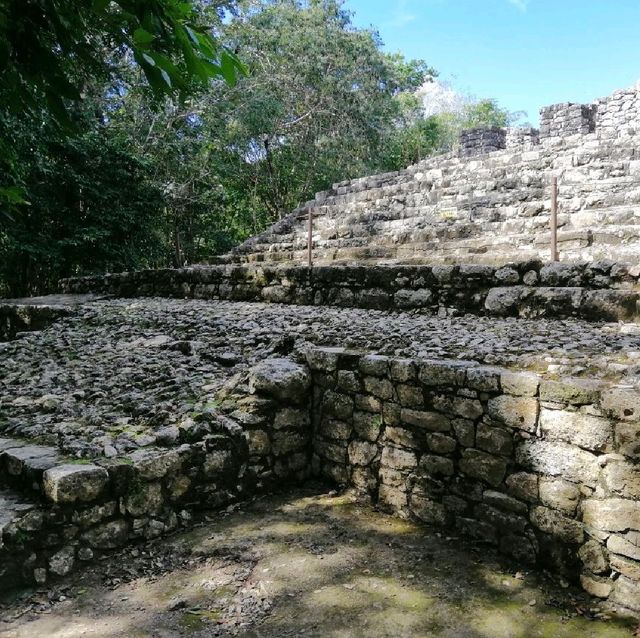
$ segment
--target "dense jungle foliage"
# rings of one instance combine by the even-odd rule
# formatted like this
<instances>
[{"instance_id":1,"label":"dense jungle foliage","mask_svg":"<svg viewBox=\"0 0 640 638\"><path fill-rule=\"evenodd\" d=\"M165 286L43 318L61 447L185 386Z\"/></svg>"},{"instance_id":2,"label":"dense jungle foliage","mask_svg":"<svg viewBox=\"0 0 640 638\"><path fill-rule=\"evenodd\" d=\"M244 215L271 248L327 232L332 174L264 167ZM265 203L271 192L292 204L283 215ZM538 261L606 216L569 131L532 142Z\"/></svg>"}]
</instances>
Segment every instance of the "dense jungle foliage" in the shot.
<instances>
[{"instance_id":1,"label":"dense jungle foliage","mask_svg":"<svg viewBox=\"0 0 640 638\"><path fill-rule=\"evenodd\" d=\"M461 112L424 117L419 88L437 74L424 62L386 53L376 32L356 28L339 0L242 0L227 2L204 0L81 0L69 4L60 0L0 0L0 295L35 294L53 290L60 276L202 262L256 233L332 182L377 171L395 170L452 146L461 128L482 124L505 125L509 115L490 100L467 105Z\"/></svg>"}]
</instances>

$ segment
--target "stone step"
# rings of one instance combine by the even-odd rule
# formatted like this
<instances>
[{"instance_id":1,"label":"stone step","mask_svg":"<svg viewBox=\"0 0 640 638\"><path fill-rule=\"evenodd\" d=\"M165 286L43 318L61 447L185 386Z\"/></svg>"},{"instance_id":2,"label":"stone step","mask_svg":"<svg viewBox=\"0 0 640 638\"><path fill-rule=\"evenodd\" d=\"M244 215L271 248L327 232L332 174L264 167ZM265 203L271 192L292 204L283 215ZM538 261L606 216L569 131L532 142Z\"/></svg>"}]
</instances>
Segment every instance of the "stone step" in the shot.
<instances>
[{"instance_id":1,"label":"stone step","mask_svg":"<svg viewBox=\"0 0 640 638\"><path fill-rule=\"evenodd\" d=\"M38 445L16 439L6 438L0 438L0 482L26 493L34 492L43 493L43 474L47 470L63 463L64 459L57 448L49 446Z\"/></svg>"}]
</instances>

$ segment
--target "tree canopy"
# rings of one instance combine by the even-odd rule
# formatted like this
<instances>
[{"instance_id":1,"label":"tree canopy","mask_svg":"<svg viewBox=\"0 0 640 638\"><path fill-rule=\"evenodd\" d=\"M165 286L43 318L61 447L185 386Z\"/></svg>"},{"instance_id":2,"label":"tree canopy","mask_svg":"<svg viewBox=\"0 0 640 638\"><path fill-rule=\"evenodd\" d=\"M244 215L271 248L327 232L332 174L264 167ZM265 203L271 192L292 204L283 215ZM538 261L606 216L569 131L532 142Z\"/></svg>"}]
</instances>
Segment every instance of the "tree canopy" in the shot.
<instances>
[{"instance_id":1,"label":"tree canopy","mask_svg":"<svg viewBox=\"0 0 640 638\"><path fill-rule=\"evenodd\" d=\"M504 123L509 115L490 100L470 105L465 112L425 117L419 88L437 75L425 62L386 52L376 31L356 28L339 0L239 0L234 2L159 0L77 0L0 0L0 211L0 294L39 293L54 289L60 277L85 273L202 262L258 231L333 182L378 171L396 170L434 153L450 149L462 126Z\"/></svg>"}]
</instances>

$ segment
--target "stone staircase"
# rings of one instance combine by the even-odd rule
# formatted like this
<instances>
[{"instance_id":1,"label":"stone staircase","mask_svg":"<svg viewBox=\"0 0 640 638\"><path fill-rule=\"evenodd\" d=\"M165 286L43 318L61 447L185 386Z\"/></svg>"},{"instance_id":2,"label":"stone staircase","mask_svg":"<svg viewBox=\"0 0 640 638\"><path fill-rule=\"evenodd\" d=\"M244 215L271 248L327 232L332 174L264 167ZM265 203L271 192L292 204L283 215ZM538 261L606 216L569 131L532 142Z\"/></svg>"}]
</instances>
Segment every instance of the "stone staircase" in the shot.
<instances>
[{"instance_id":1,"label":"stone staircase","mask_svg":"<svg viewBox=\"0 0 640 638\"><path fill-rule=\"evenodd\" d=\"M399 172L369 176L337 183L262 233L239 246L227 258L232 261L306 261L309 214L313 219L313 258L315 263L352 262L379 260L398 263L480 263L499 264L526 259L549 258L550 179L554 175L559 181L559 255L563 261L608 259L635 262L640 255L640 141L633 128L615 129L604 127L593 132L543 138L526 148L513 147L469 157L458 157L452 154L430 158Z\"/></svg>"}]
</instances>

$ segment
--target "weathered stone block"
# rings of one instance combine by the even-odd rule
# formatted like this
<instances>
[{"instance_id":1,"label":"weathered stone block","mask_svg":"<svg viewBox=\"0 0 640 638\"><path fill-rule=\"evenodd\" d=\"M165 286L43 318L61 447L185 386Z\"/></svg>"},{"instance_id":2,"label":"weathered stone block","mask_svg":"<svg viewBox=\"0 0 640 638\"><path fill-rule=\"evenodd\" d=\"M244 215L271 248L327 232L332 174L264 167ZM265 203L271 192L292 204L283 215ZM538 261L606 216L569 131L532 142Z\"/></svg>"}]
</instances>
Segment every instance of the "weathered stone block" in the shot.
<instances>
[{"instance_id":1,"label":"weathered stone block","mask_svg":"<svg viewBox=\"0 0 640 638\"><path fill-rule=\"evenodd\" d=\"M387 379L368 376L364 378L364 387L366 392L377 398L384 400L391 400L394 395L394 389L392 383Z\"/></svg>"},{"instance_id":2,"label":"weathered stone block","mask_svg":"<svg viewBox=\"0 0 640 638\"><path fill-rule=\"evenodd\" d=\"M590 540L581 546L578 552L579 557L586 569L595 574L602 574L608 571L609 567L609 562L602 545L597 540Z\"/></svg>"},{"instance_id":3,"label":"weathered stone block","mask_svg":"<svg viewBox=\"0 0 640 638\"><path fill-rule=\"evenodd\" d=\"M404 407L415 408L424 408L424 400L422 388L415 386L403 384L398 384L396 388L399 403Z\"/></svg>"},{"instance_id":4,"label":"weathered stone block","mask_svg":"<svg viewBox=\"0 0 640 638\"><path fill-rule=\"evenodd\" d=\"M503 392L510 395L528 397L533 397L537 395L540 382L539 377L532 373L508 371L504 371L501 375L501 386Z\"/></svg>"},{"instance_id":5,"label":"weathered stone block","mask_svg":"<svg viewBox=\"0 0 640 638\"><path fill-rule=\"evenodd\" d=\"M564 441L592 451L604 452L611 449L613 438L613 424L606 419L577 412L570 412L563 410L552 410L545 408L541 408L540 415L540 425L542 433L547 440L554 441Z\"/></svg>"},{"instance_id":6,"label":"weathered stone block","mask_svg":"<svg viewBox=\"0 0 640 638\"><path fill-rule=\"evenodd\" d=\"M504 493L491 490L484 490L482 497L483 502L498 509L518 513L526 513L528 508L526 504Z\"/></svg>"},{"instance_id":7,"label":"weathered stone block","mask_svg":"<svg viewBox=\"0 0 640 638\"><path fill-rule=\"evenodd\" d=\"M65 546L49 558L49 571L55 575L60 576L65 576L71 572L75 564L76 551L74 546Z\"/></svg>"},{"instance_id":8,"label":"weathered stone block","mask_svg":"<svg viewBox=\"0 0 640 638\"><path fill-rule=\"evenodd\" d=\"M410 359L392 359L390 363L390 376L393 381L404 383L408 383L416 380L417 376L417 368L415 362Z\"/></svg>"},{"instance_id":9,"label":"weathered stone block","mask_svg":"<svg viewBox=\"0 0 640 638\"><path fill-rule=\"evenodd\" d=\"M312 370L331 373L336 371L340 355L345 352L345 348L309 348L306 353L306 359L309 366Z\"/></svg>"},{"instance_id":10,"label":"weathered stone block","mask_svg":"<svg viewBox=\"0 0 640 638\"><path fill-rule=\"evenodd\" d=\"M450 432L451 427L451 423L449 419L443 415L436 412L420 411L403 408L401 411L401 422L406 424L415 426L430 431Z\"/></svg>"},{"instance_id":11,"label":"weathered stone block","mask_svg":"<svg viewBox=\"0 0 640 638\"><path fill-rule=\"evenodd\" d=\"M498 421L503 423L508 426L524 430L528 432L535 432L537 423L539 406L538 401L533 398L502 395L489 400L488 405L488 412L491 417Z\"/></svg>"},{"instance_id":12,"label":"weathered stone block","mask_svg":"<svg viewBox=\"0 0 640 638\"><path fill-rule=\"evenodd\" d=\"M426 454L421 457L419 465L419 470L431 476L453 476L455 469L453 460L449 458L435 455Z\"/></svg>"},{"instance_id":13,"label":"weathered stone block","mask_svg":"<svg viewBox=\"0 0 640 638\"><path fill-rule=\"evenodd\" d=\"M608 463L603 470L604 483L609 491L625 498L640 500L640 467L629 463Z\"/></svg>"},{"instance_id":14,"label":"weathered stone block","mask_svg":"<svg viewBox=\"0 0 640 638\"><path fill-rule=\"evenodd\" d=\"M591 453L566 443L559 443L535 440L522 441L516 448L516 461L523 468L552 476L561 476L572 482L579 483L594 487L597 481L600 469L597 457Z\"/></svg>"},{"instance_id":15,"label":"weathered stone block","mask_svg":"<svg viewBox=\"0 0 640 638\"><path fill-rule=\"evenodd\" d=\"M375 444L365 441L352 441L348 447L348 452L349 462L354 465L365 466L369 465L374 459L378 453L378 448Z\"/></svg>"},{"instance_id":16,"label":"weathered stone block","mask_svg":"<svg viewBox=\"0 0 640 638\"><path fill-rule=\"evenodd\" d=\"M557 381L549 380L542 380L540 387L540 399L543 401L575 405L582 405L595 403L599 400L601 384L587 379L565 379Z\"/></svg>"},{"instance_id":17,"label":"weathered stone block","mask_svg":"<svg viewBox=\"0 0 640 638\"><path fill-rule=\"evenodd\" d=\"M583 520L585 524L596 529L607 531L624 531L629 530L640 531L640 501L634 501L617 498L611 498L602 500L590 499L583 502Z\"/></svg>"},{"instance_id":18,"label":"weathered stone block","mask_svg":"<svg viewBox=\"0 0 640 638\"><path fill-rule=\"evenodd\" d=\"M425 361L420 363L419 378L422 383L427 386L456 386L463 385L466 377L466 369L469 364L467 363L451 361Z\"/></svg>"},{"instance_id":19,"label":"weathered stone block","mask_svg":"<svg viewBox=\"0 0 640 638\"><path fill-rule=\"evenodd\" d=\"M431 451L437 454L449 454L456 450L457 444L455 439L441 433L431 433L426 435L427 445Z\"/></svg>"},{"instance_id":20,"label":"weathered stone block","mask_svg":"<svg viewBox=\"0 0 640 638\"><path fill-rule=\"evenodd\" d=\"M90 502L100 497L105 491L109 482L109 476L106 469L92 464L68 464L54 467L45 471L43 477L43 486L45 495L51 500L58 503Z\"/></svg>"},{"instance_id":21,"label":"weathered stone block","mask_svg":"<svg viewBox=\"0 0 640 638\"><path fill-rule=\"evenodd\" d=\"M507 530L513 532L523 534L528 524L526 517L516 513L503 511L484 503L477 505L474 509L474 515L480 520L488 522L494 527L502 532Z\"/></svg>"},{"instance_id":22,"label":"weathered stone block","mask_svg":"<svg viewBox=\"0 0 640 638\"><path fill-rule=\"evenodd\" d=\"M451 399L450 404L452 412L457 416L467 419L477 419L485 412L480 400L463 397L455 397Z\"/></svg>"},{"instance_id":23,"label":"weathered stone block","mask_svg":"<svg viewBox=\"0 0 640 638\"><path fill-rule=\"evenodd\" d=\"M322 403L322 409L325 414L332 415L341 420L350 420L354 410L354 401L350 395L339 393L337 393L330 390L325 392Z\"/></svg>"},{"instance_id":24,"label":"weathered stone block","mask_svg":"<svg viewBox=\"0 0 640 638\"><path fill-rule=\"evenodd\" d=\"M81 539L92 548L97 549L113 549L121 546L127 541L129 530L126 521L119 519L100 525L89 530L82 535Z\"/></svg>"},{"instance_id":25,"label":"weathered stone block","mask_svg":"<svg viewBox=\"0 0 640 638\"><path fill-rule=\"evenodd\" d=\"M385 428L384 435L384 440L392 443L398 446L416 450L420 448L420 439L413 431L403 428L389 426Z\"/></svg>"},{"instance_id":26,"label":"weathered stone block","mask_svg":"<svg viewBox=\"0 0 640 638\"><path fill-rule=\"evenodd\" d=\"M505 459L494 456L482 451L474 449L467 449L463 451L463 455L459 465L461 471L468 476L486 481L490 485L496 487L502 482L506 472L507 463Z\"/></svg>"},{"instance_id":27,"label":"weathered stone block","mask_svg":"<svg viewBox=\"0 0 640 638\"><path fill-rule=\"evenodd\" d=\"M540 477L539 486L540 499L544 505L570 514L574 514L580 497L580 491L577 485L559 478L552 478L544 476Z\"/></svg>"},{"instance_id":28,"label":"weathered stone block","mask_svg":"<svg viewBox=\"0 0 640 638\"><path fill-rule=\"evenodd\" d=\"M155 480L180 471L182 466L182 460L180 452L176 449L165 451L155 451L139 450L131 454L130 457L134 467L142 479L149 480Z\"/></svg>"},{"instance_id":29,"label":"weathered stone block","mask_svg":"<svg viewBox=\"0 0 640 638\"><path fill-rule=\"evenodd\" d=\"M637 561L640 561L640 533L632 531L621 535L613 534L608 537L607 543L607 547L610 552L628 557Z\"/></svg>"},{"instance_id":30,"label":"weathered stone block","mask_svg":"<svg viewBox=\"0 0 640 638\"><path fill-rule=\"evenodd\" d=\"M428 524L439 525L445 525L448 519L447 511L443 505L430 499L415 495L411 495L409 499L409 509L412 514L422 521Z\"/></svg>"},{"instance_id":31,"label":"weathered stone block","mask_svg":"<svg viewBox=\"0 0 640 638\"><path fill-rule=\"evenodd\" d=\"M270 452L271 444L267 432L260 430L249 430L244 433L247 441L249 454L253 456L261 456L266 455Z\"/></svg>"},{"instance_id":32,"label":"weathered stone block","mask_svg":"<svg viewBox=\"0 0 640 638\"><path fill-rule=\"evenodd\" d=\"M146 515L156 515L160 513L163 505L162 489L159 483L156 482L152 483L144 483L125 497L124 502L125 508L128 513L133 516L138 517Z\"/></svg>"},{"instance_id":33,"label":"weathered stone block","mask_svg":"<svg viewBox=\"0 0 640 638\"><path fill-rule=\"evenodd\" d=\"M387 376L389 365L389 358L381 355L369 355L361 357L359 364L359 368L362 373L370 376L383 377Z\"/></svg>"},{"instance_id":34,"label":"weathered stone block","mask_svg":"<svg viewBox=\"0 0 640 638\"><path fill-rule=\"evenodd\" d=\"M574 519L565 516L559 512L545 507L539 506L532 509L530 515L531 522L540 530L547 533L568 543L582 543L584 536L584 532L582 524Z\"/></svg>"},{"instance_id":35,"label":"weathered stone block","mask_svg":"<svg viewBox=\"0 0 640 638\"><path fill-rule=\"evenodd\" d=\"M353 417L353 427L358 436L369 441L376 441L380 435L382 428L382 416L378 414L374 414L369 412L363 412L355 411Z\"/></svg>"},{"instance_id":36,"label":"weathered stone block","mask_svg":"<svg viewBox=\"0 0 640 638\"><path fill-rule=\"evenodd\" d=\"M304 449L308 441L308 438L306 434L288 431L278 431L273 434L272 441L272 451L275 456L280 456Z\"/></svg>"},{"instance_id":37,"label":"weathered stone block","mask_svg":"<svg viewBox=\"0 0 640 638\"><path fill-rule=\"evenodd\" d=\"M493 454L506 455L510 455L513 449L513 436L511 432L503 429L488 426L485 424L481 423L477 426L476 435L476 447Z\"/></svg>"},{"instance_id":38,"label":"weathered stone block","mask_svg":"<svg viewBox=\"0 0 640 638\"><path fill-rule=\"evenodd\" d=\"M273 424L274 429L294 429L303 430L308 428L310 423L309 414L307 410L291 408L284 408L276 412Z\"/></svg>"},{"instance_id":39,"label":"weathered stone block","mask_svg":"<svg viewBox=\"0 0 640 638\"><path fill-rule=\"evenodd\" d=\"M351 434L352 430L351 424L327 416L323 416L320 423L319 431L320 435L327 439L340 440L344 441L348 440Z\"/></svg>"},{"instance_id":40,"label":"weathered stone block","mask_svg":"<svg viewBox=\"0 0 640 638\"><path fill-rule=\"evenodd\" d=\"M415 468L417 465L417 458L415 454L407 450L389 446L385 446L382 452L381 465L390 468L400 470L406 470Z\"/></svg>"},{"instance_id":41,"label":"weathered stone block","mask_svg":"<svg viewBox=\"0 0 640 638\"><path fill-rule=\"evenodd\" d=\"M295 403L303 403L309 400L307 396L311 381L309 369L286 358L275 358L263 361L250 370L249 377L249 387L251 392L272 396L279 400Z\"/></svg>"},{"instance_id":42,"label":"weathered stone block","mask_svg":"<svg viewBox=\"0 0 640 638\"><path fill-rule=\"evenodd\" d=\"M453 429L460 444L465 447L473 447L475 444L475 426L472 420L460 419L454 419L452 422Z\"/></svg>"},{"instance_id":43,"label":"weathered stone block","mask_svg":"<svg viewBox=\"0 0 640 638\"><path fill-rule=\"evenodd\" d=\"M428 289L424 288L422 289L414 290L406 289L400 290L394 294L394 305L398 308L404 309L415 308L422 308L430 305L433 301L433 293Z\"/></svg>"},{"instance_id":44,"label":"weathered stone block","mask_svg":"<svg viewBox=\"0 0 640 638\"><path fill-rule=\"evenodd\" d=\"M474 390L491 392L500 390L500 381L501 371L499 368L495 368L484 366L470 367L467 371L467 379L466 386Z\"/></svg>"}]
</instances>

